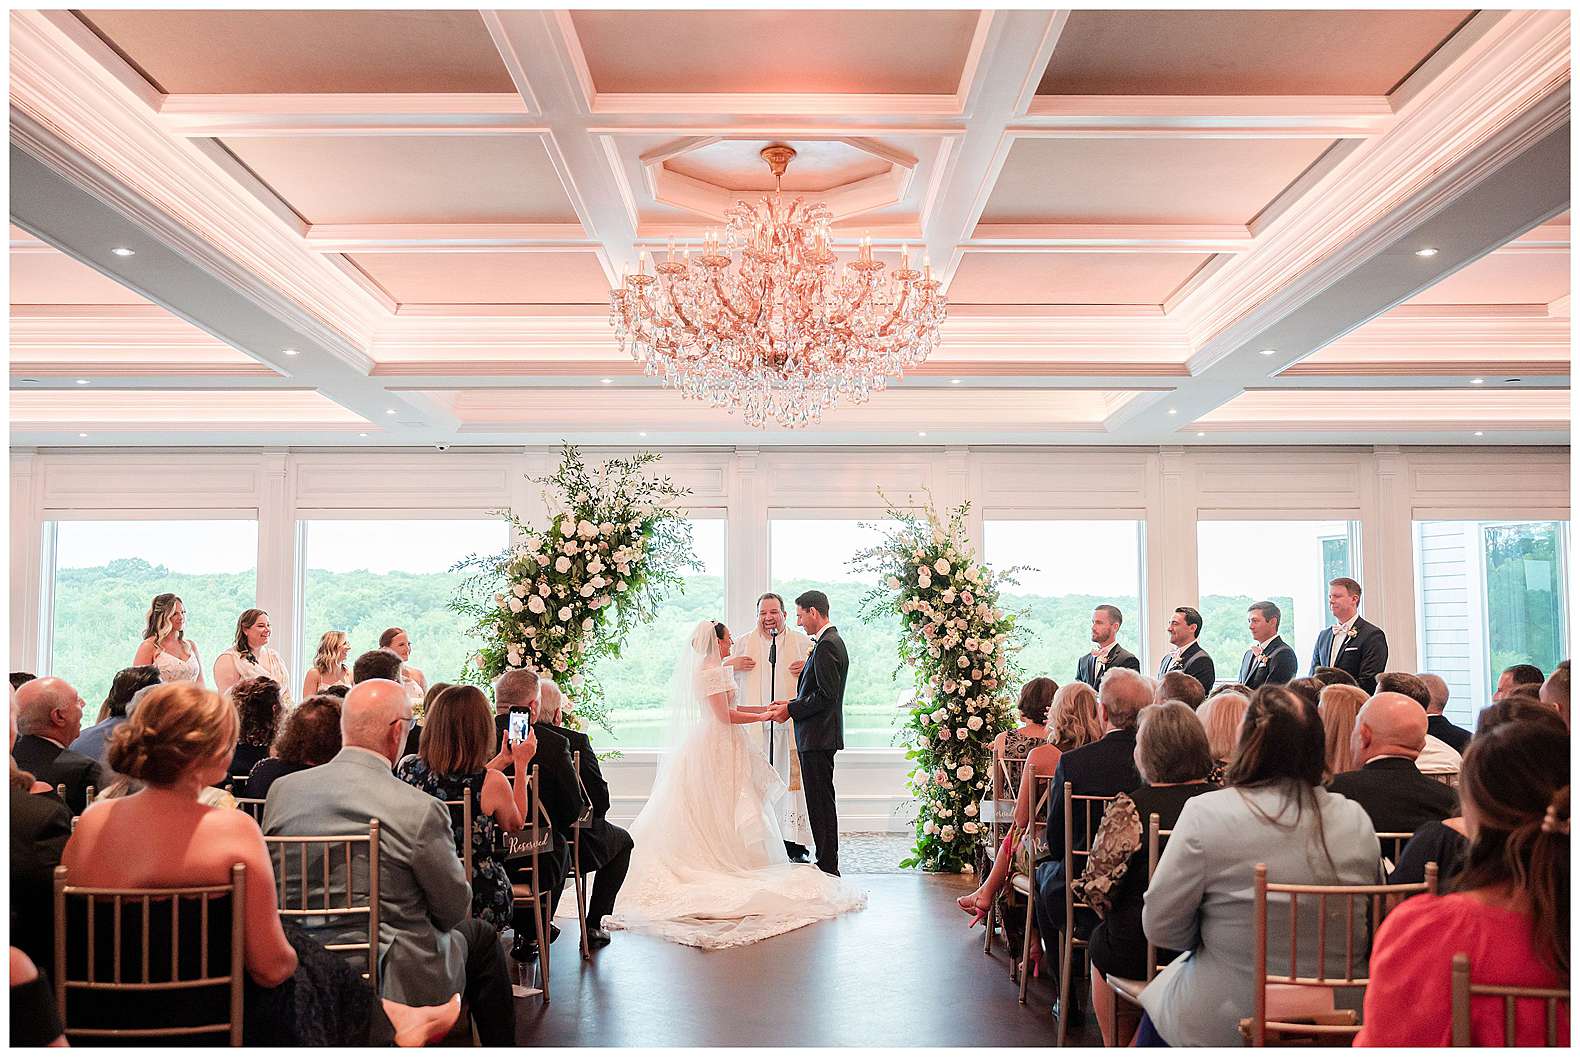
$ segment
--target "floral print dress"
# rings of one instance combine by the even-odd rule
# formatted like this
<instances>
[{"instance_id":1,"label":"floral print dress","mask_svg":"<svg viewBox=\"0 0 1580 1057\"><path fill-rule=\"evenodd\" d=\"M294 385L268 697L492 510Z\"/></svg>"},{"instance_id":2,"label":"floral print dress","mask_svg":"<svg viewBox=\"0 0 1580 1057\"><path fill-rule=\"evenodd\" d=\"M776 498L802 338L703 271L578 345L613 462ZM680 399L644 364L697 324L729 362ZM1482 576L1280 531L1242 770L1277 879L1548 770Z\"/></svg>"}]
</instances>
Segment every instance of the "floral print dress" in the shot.
<instances>
[{"instance_id":1,"label":"floral print dress","mask_svg":"<svg viewBox=\"0 0 1580 1057\"><path fill-rule=\"evenodd\" d=\"M451 801L470 799L472 803L472 841L473 874L471 878L473 915L501 929L510 927L512 919L512 894L510 881L502 860L504 845L497 820L481 810L481 794L487 770L465 775L442 775L435 773L421 757L413 755L402 760L396 770L397 777L440 800ZM459 809L452 811L452 828L459 829ZM461 855L460 834L456 833L456 854Z\"/></svg>"}]
</instances>

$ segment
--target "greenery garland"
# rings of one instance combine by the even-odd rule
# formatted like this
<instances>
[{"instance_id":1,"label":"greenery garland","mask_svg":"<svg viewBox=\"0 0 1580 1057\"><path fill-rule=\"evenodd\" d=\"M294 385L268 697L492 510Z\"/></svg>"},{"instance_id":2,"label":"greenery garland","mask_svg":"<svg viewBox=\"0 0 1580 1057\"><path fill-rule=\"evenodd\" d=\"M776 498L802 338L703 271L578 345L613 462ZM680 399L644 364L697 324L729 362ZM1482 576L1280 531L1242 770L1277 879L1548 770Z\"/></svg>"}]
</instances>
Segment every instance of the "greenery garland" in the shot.
<instances>
[{"instance_id":1,"label":"greenery garland","mask_svg":"<svg viewBox=\"0 0 1580 1057\"><path fill-rule=\"evenodd\" d=\"M906 755L913 765L907 780L918 804L913 852L900 865L938 872L970 872L987 840L987 825L980 820L979 806L990 786L991 744L998 733L1012 726L1011 698L1020 674L1013 656L1024 646L1015 615L1000 608L1000 587L1014 581L1015 569L996 573L977 562L964 525L970 502L960 504L943 523L930 504L924 516L897 507L884 496L892 523L882 544L855 555L850 564L860 571L878 574L882 583L862 597L860 613L863 618L898 615L902 628L898 645L900 666L913 668L916 689L905 731L910 744Z\"/></svg>"},{"instance_id":2,"label":"greenery garland","mask_svg":"<svg viewBox=\"0 0 1580 1057\"><path fill-rule=\"evenodd\" d=\"M596 722L612 734L593 667L604 657L618 657L633 628L650 621L671 591L683 587L683 572L702 567L693 554L690 523L674 503L690 493L668 479L643 472L662 457L651 451L609 460L593 470L576 447L566 444L558 470L549 477L529 479L545 487L543 497L550 513L546 529L526 524L509 510L495 512L513 526L513 544L498 555L471 555L453 568L472 571L450 608L476 620L471 630L485 641L460 678L483 685L510 669L529 668L555 680L567 697L578 720Z\"/></svg>"}]
</instances>

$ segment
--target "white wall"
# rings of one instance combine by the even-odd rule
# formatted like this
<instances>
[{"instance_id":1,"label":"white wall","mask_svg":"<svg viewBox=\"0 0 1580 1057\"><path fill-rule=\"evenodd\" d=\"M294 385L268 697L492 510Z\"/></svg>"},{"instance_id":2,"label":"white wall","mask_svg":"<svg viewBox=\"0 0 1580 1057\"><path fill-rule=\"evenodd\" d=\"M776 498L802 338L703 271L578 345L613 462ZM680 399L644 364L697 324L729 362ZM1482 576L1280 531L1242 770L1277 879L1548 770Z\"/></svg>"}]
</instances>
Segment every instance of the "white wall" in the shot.
<instances>
[{"instance_id":1,"label":"white wall","mask_svg":"<svg viewBox=\"0 0 1580 1057\"><path fill-rule=\"evenodd\" d=\"M714 449L666 451L662 470L694 491L688 507L697 515L727 516L727 620L747 622L767 578L767 521L779 511L856 518L880 513L879 487L898 502L932 500L941 508L972 499L971 531L980 550L983 518L1136 519L1145 521L1143 663L1149 671L1167 647L1162 613L1197 600L1197 520L1204 519L1358 520L1365 615L1386 629L1396 665L1417 667L1417 619L1413 519L1569 518L1568 448L1411 449L1407 448L910 448L797 450ZM527 480L553 468L554 450L493 453L325 451L186 452L152 462L146 449L130 453L14 451L11 458L10 667L37 665L40 646L43 524L64 517L253 516L259 523L257 603L272 614L275 640L296 650L296 521L312 517L479 516L507 504L526 520L541 516L538 488ZM846 829L903 828L902 759L893 751L843 753L838 771L842 818ZM634 816L651 779L653 754L633 754L610 767L617 818ZM181 464L151 485L149 466Z\"/></svg>"}]
</instances>

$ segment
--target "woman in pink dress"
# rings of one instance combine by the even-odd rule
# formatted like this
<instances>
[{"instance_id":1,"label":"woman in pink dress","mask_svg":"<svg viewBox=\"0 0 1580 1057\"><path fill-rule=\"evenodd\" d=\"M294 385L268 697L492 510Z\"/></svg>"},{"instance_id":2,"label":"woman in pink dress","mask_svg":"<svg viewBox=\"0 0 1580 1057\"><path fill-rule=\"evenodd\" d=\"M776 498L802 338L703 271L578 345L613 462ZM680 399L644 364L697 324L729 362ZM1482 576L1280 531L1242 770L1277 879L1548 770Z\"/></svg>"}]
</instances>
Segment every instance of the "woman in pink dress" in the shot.
<instances>
[{"instance_id":1,"label":"woman in pink dress","mask_svg":"<svg viewBox=\"0 0 1580 1057\"><path fill-rule=\"evenodd\" d=\"M1464 819L1472 843L1451 894L1415 897L1392 912L1379 929L1373 949L1361 1031L1355 1044L1378 1046L1448 1046L1451 1040L1451 966L1455 954L1468 953L1474 983L1549 988L1569 987L1570 742L1556 714L1551 720L1517 719L1478 734L1464 757L1459 786ZM1503 1000L1486 996L1471 1003L1472 1046L1503 1046ZM1536 1046L1545 1044L1545 1003L1534 1000L1517 1001L1514 1046ZM1569 1010L1563 1002L1558 1012L1559 1046L1569 1045Z\"/></svg>"}]
</instances>

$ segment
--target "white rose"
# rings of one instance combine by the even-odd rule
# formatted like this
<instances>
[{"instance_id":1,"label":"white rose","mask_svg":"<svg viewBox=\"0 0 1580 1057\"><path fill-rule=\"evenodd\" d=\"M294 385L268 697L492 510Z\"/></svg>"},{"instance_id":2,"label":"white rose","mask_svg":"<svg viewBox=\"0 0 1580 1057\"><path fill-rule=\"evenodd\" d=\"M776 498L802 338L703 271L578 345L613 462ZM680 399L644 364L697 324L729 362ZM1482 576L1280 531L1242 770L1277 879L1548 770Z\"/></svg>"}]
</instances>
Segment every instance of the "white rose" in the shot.
<instances>
[{"instance_id":1,"label":"white rose","mask_svg":"<svg viewBox=\"0 0 1580 1057\"><path fill-rule=\"evenodd\" d=\"M933 567L939 575L947 575L950 570L950 565L945 559L941 558L934 563Z\"/></svg>"},{"instance_id":2,"label":"white rose","mask_svg":"<svg viewBox=\"0 0 1580 1057\"><path fill-rule=\"evenodd\" d=\"M604 522L599 525L599 532L603 535L608 536L613 535L615 528L613 524L608 522Z\"/></svg>"},{"instance_id":3,"label":"white rose","mask_svg":"<svg viewBox=\"0 0 1580 1057\"><path fill-rule=\"evenodd\" d=\"M957 664L961 669L965 669L969 667L969 659L963 656L958 659Z\"/></svg>"},{"instance_id":4,"label":"white rose","mask_svg":"<svg viewBox=\"0 0 1580 1057\"><path fill-rule=\"evenodd\" d=\"M888 580L888 584L891 589L899 589L901 586L901 581L896 577L891 576Z\"/></svg>"},{"instance_id":5,"label":"white rose","mask_svg":"<svg viewBox=\"0 0 1580 1057\"><path fill-rule=\"evenodd\" d=\"M959 740L963 741L968 738L968 733L967 728L961 727L956 729L956 736ZM963 774L961 777L964 778Z\"/></svg>"},{"instance_id":6,"label":"white rose","mask_svg":"<svg viewBox=\"0 0 1580 1057\"><path fill-rule=\"evenodd\" d=\"M528 588L523 584L519 582L512 587L512 592L519 598L525 598L528 592Z\"/></svg>"},{"instance_id":7,"label":"white rose","mask_svg":"<svg viewBox=\"0 0 1580 1057\"><path fill-rule=\"evenodd\" d=\"M590 581L581 587L579 591L580 596L584 598L591 598L596 592L596 588Z\"/></svg>"},{"instance_id":8,"label":"white rose","mask_svg":"<svg viewBox=\"0 0 1580 1057\"><path fill-rule=\"evenodd\" d=\"M930 725L933 721L932 715L924 712L920 717L920 722L924 725Z\"/></svg>"},{"instance_id":9,"label":"white rose","mask_svg":"<svg viewBox=\"0 0 1580 1057\"><path fill-rule=\"evenodd\" d=\"M585 520L580 520L577 525L577 535L584 539L594 539L598 533L597 527L590 522Z\"/></svg>"},{"instance_id":10,"label":"white rose","mask_svg":"<svg viewBox=\"0 0 1580 1057\"><path fill-rule=\"evenodd\" d=\"M947 717L947 712L942 708L938 708L931 714L931 718L936 722L941 722Z\"/></svg>"},{"instance_id":11,"label":"white rose","mask_svg":"<svg viewBox=\"0 0 1580 1057\"><path fill-rule=\"evenodd\" d=\"M967 722L967 727L973 731L979 730L983 725L983 720L981 716L974 715L969 718Z\"/></svg>"},{"instance_id":12,"label":"white rose","mask_svg":"<svg viewBox=\"0 0 1580 1057\"><path fill-rule=\"evenodd\" d=\"M572 676L569 680L572 686L581 687L585 681L584 676L579 674Z\"/></svg>"},{"instance_id":13,"label":"white rose","mask_svg":"<svg viewBox=\"0 0 1580 1057\"><path fill-rule=\"evenodd\" d=\"M590 617L586 617L582 622L582 628L588 631L592 630L594 623L593 619Z\"/></svg>"},{"instance_id":14,"label":"white rose","mask_svg":"<svg viewBox=\"0 0 1580 1057\"><path fill-rule=\"evenodd\" d=\"M946 604L954 603L955 597L954 589L950 588L945 590L941 596L942 601Z\"/></svg>"},{"instance_id":15,"label":"white rose","mask_svg":"<svg viewBox=\"0 0 1580 1057\"><path fill-rule=\"evenodd\" d=\"M550 558L546 555L539 555L536 559L539 566L542 567L547 567L550 563Z\"/></svg>"},{"instance_id":16,"label":"white rose","mask_svg":"<svg viewBox=\"0 0 1580 1057\"><path fill-rule=\"evenodd\" d=\"M973 803L968 803L963 812L969 817L975 817L978 815L979 811L977 804Z\"/></svg>"},{"instance_id":17,"label":"white rose","mask_svg":"<svg viewBox=\"0 0 1580 1057\"><path fill-rule=\"evenodd\" d=\"M944 841L952 841L955 837L955 828L951 825L944 825L939 834Z\"/></svg>"},{"instance_id":18,"label":"white rose","mask_svg":"<svg viewBox=\"0 0 1580 1057\"><path fill-rule=\"evenodd\" d=\"M924 822L923 831L925 835L934 835L937 831L937 824L931 820Z\"/></svg>"},{"instance_id":19,"label":"white rose","mask_svg":"<svg viewBox=\"0 0 1580 1057\"><path fill-rule=\"evenodd\" d=\"M962 827L963 831L968 834L974 834L978 832L979 828L977 823L973 821L966 821Z\"/></svg>"},{"instance_id":20,"label":"white rose","mask_svg":"<svg viewBox=\"0 0 1580 1057\"><path fill-rule=\"evenodd\" d=\"M589 573L597 574L603 570L605 566L601 559L595 557L592 561L588 563L587 569Z\"/></svg>"},{"instance_id":21,"label":"white rose","mask_svg":"<svg viewBox=\"0 0 1580 1057\"><path fill-rule=\"evenodd\" d=\"M481 668L484 662L483 656L480 653L474 654L470 660L471 666L474 668Z\"/></svg>"},{"instance_id":22,"label":"white rose","mask_svg":"<svg viewBox=\"0 0 1580 1057\"><path fill-rule=\"evenodd\" d=\"M918 587L921 589L927 589L931 587L931 578L924 572L919 576Z\"/></svg>"},{"instance_id":23,"label":"white rose","mask_svg":"<svg viewBox=\"0 0 1580 1057\"><path fill-rule=\"evenodd\" d=\"M941 817L948 818L953 816L953 808L946 806L939 808L938 813Z\"/></svg>"},{"instance_id":24,"label":"white rose","mask_svg":"<svg viewBox=\"0 0 1580 1057\"><path fill-rule=\"evenodd\" d=\"M507 662L511 665L519 665L523 662L520 653L513 647L507 650Z\"/></svg>"},{"instance_id":25,"label":"white rose","mask_svg":"<svg viewBox=\"0 0 1580 1057\"><path fill-rule=\"evenodd\" d=\"M518 614L523 610L524 606L521 600L515 597L510 597L508 604L509 610L514 614Z\"/></svg>"},{"instance_id":26,"label":"white rose","mask_svg":"<svg viewBox=\"0 0 1580 1057\"><path fill-rule=\"evenodd\" d=\"M555 564L556 571L562 574L567 573L571 567L571 563L568 557L562 555L556 559Z\"/></svg>"},{"instance_id":27,"label":"white rose","mask_svg":"<svg viewBox=\"0 0 1580 1057\"><path fill-rule=\"evenodd\" d=\"M535 614L541 614L545 612L546 606L541 596L534 594L527 599L526 608Z\"/></svg>"},{"instance_id":28,"label":"white rose","mask_svg":"<svg viewBox=\"0 0 1580 1057\"><path fill-rule=\"evenodd\" d=\"M967 764L957 768L956 775L961 781L968 781L974 777L975 773L974 769L971 765Z\"/></svg>"},{"instance_id":29,"label":"white rose","mask_svg":"<svg viewBox=\"0 0 1580 1057\"><path fill-rule=\"evenodd\" d=\"M952 732L950 728L946 727L941 727L938 732L938 738L942 741L948 741L952 736Z\"/></svg>"},{"instance_id":30,"label":"white rose","mask_svg":"<svg viewBox=\"0 0 1580 1057\"><path fill-rule=\"evenodd\" d=\"M566 621L570 620L572 613L571 609L567 606L561 608L558 612L558 619L562 621Z\"/></svg>"}]
</instances>

